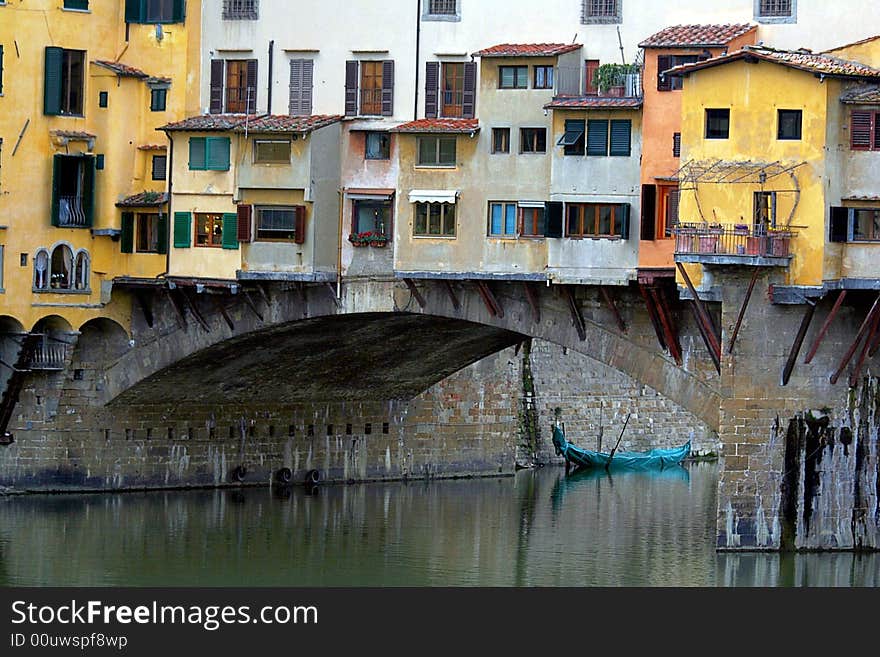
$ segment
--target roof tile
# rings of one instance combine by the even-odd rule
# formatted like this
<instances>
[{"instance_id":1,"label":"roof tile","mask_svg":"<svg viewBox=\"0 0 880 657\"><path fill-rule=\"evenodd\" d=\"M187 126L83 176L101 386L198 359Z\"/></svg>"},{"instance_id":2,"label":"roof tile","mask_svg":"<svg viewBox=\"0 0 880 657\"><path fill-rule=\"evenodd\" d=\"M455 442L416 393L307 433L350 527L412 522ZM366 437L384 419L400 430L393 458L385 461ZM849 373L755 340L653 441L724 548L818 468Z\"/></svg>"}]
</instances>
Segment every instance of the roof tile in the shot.
<instances>
[{"instance_id":1,"label":"roof tile","mask_svg":"<svg viewBox=\"0 0 880 657\"><path fill-rule=\"evenodd\" d=\"M478 119L438 118L428 118L412 121L398 126L392 130L392 132L405 133L468 133L478 131L480 128Z\"/></svg>"},{"instance_id":2,"label":"roof tile","mask_svg":"<svg viewBox=\"0 0 880 657\"><path fill-rule=\"evenodd\" d=\"M250 132L307 133L337 122L342 119L342 115L319 115L299 116L277 115L212 114L189 117L181 121L169 123L157 129L161 130L198 132L203 131L242 131L246 129Z\"/></svg>"},{"instance_id":3,"label":"roof tile","mask_svg":"<svg viewBox=\"0 0 880 657\"><path fill-rule=\"evenodd\" d=\"M638 47L647 48L700 47L721 47L752 30L756 30L758 26L747 24L712 24L710 25L679 25L668 27L656 33L640 43Z\"/></svg>"},{"instance_id":4,"label":"roof tile","mask_svg":"<svg viewBox=\"0 0 880 657\"><path fill-rule=\"evenodd\" d=\"M574 51L582 48L582 44L543 43L541 44L499 44L473 53L473 56L488 57L550 57Z\"/></svg>"},{"instance_id":5,"label":"roof tile","mask_svg":"<svg viewBox=\"0 0 880 657\"><path fill-rule=\"evenodd\" d=\"M104 60L93 60L92 63L110 70L122 77L133 77L143 79L150 77L148 74L141 70L131 66L119 62L115 62Z\"/></svg>"},{"instance_id":6,"label":"roof tile","mask_svg":"<svg viewBox=\"0 0 880 657\"><path fill-rule=\"evenodd\" d=\"M126 198L116 203L116 207L157 207L166 204L168 200L168 194L164 192L144 191Z\"/></svg>"},{"instance_id":7,"label":"roof tile","mask_svg":"<svg viewBox=\"0 0 880 657\"><path fill-rule=\"evenodd\" d=\"M545 105L544 108L549 109L569 109L573 108L588 109L636 109L641 107L643 103L642 97L612 97L590 96L579 96L577 97L560 97Z\"/></svg>"},{"instance_id":8,"label":"roof tile","mask_svg":"<svg viewBox=\"0 0 880 657\"><path fill-rule=\"evenodd\" d=\"M849 104L880 104L880 86L876 85L865 86L847 90L840 97L841 102Z\"/></svg>"}]
</instances>

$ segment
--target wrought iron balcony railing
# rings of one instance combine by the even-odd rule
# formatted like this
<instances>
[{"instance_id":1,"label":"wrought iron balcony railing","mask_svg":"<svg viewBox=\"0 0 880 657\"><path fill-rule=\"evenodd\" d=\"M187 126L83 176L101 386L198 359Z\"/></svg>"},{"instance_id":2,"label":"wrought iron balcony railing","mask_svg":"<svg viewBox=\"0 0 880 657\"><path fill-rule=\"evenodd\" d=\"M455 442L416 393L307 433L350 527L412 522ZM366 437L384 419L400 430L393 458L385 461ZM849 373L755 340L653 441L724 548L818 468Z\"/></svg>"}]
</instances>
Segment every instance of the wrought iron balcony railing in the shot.
<instances>
[{"instance_id":1,"label":"wrought iron balcony railing","mask_svg":"<svg viewBox=\"0 0 880 657\"><path fill-rule=\"evenodd\" d=\"M790 242L795 233L788 230L764 229L760 227L748 226L743 224L709 225L702 223L678 223L671 231L675 239L675 255L709 255L786 258L790 257Z\"/></svg>"},{"instance_id":2,"label":"wrought iron balcony railing","mask_svg":"<svg viewBox=\"0 0 880 657\"><path fill-rule=\"evenodd\" d=\"M85 227L89 224L83 208L83 197L79 195L75 196L61 196L59 199L59 214L58 216L59 226L66 227Z\"/></svg>"}]
</instances>

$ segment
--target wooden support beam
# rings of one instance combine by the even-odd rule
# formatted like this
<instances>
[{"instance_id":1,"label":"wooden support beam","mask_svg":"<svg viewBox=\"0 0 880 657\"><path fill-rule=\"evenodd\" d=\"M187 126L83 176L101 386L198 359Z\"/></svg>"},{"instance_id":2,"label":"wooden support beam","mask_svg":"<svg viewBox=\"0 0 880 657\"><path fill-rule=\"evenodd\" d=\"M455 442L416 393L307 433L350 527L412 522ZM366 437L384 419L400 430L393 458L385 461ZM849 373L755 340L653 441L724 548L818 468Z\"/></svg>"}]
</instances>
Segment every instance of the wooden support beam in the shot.
<instances>
[{"instance_id":1,"label":"wooden support beam","mask_svg":"<svg viewBox=\"0 0 880 657\"><path fill-rule=\"evenodd\" d=\"M444 280L444 286L451 301L453 305L453 307L456 311L460 309L460 303L451 282L448 280Z\"/></svg>"},{"instance_id":2,"label":"wooden support beam","mask_svg":"<svg viewBox=\"0 0 880 657\"><path fill-rule=\"evenodd\" d=\"M267 307L267 308L271 307L270 298L268 293L263 283L257 283L256 287L262 298Z\"/></svg>"},{"instance_id":3,"label":"wooden support beam","mask_svg":"<svg viewBox=\"0 0 880 657\"><path fill-rule=\"evenodd\" d=\"M154 325L154 317L148 293L142 290L137 290L134 294L148 327L152 328Z\"/></svg>"},{"instance_id":4,"label":"wooden support beam","mask_svg":"<svg viewBox=\"0 0 880 657\"><path fill-rule=\"evenodd\" d=\"M325 282L324 284L330 293L336 307L338 309L342 308L342 303L341 299L337 296L337 292L334 284L329 282Z\"/></svg>"},{"instance_id":5,"label":"wooden support beam","mask_svg":"<svg viewBox=\"0 0 880 657\"><path fill-rule=\"evenodd\" d=\"M846 296L847 290L841 290L831 310L823 323L821 328L804 360L804 364L809 364L815 355L831 324L843 302Z\"/></svg>"},{"instance_id":6,"label":"wooden support beam","mask_svg":"<svg viewBox=\"0 0 880 657\"><path fill-rule=\"evenodd\" d=\"M404 281L412 296L416 301L419 304L420 308L424 309L426 305L425 299L422 296L415 284L413 280L409 278L403 278Z\"/></svg>"},{"instance_id":7,"label":"wooden support beam","mask_svg":"<svg viewBox=\"0 0 880 657\"><path fill-rule=\"evenodd\" d=\"M567 299L573 322L581 341L586 341L586 336L585 323L573 291L571 285L563 285L562 288Z\"/></svg>"},{"instance_id":8,"label":"wooden support beam","mask_svg":"<svg viewBox=\"0 0 880 657\"><path fill-rule=\"evenodd\" d=\"M851 373L849 380L849 386L853 388L857 386L866 357L878 331L878 325L880 325L880 313L876 313L873 319L867 337L866 337L860 354L853 371Z\"/></svg>"},{"instance_id":9,"label":"wooden support beam","mask_svg":"<svg viewBox=\"0 0 880 657\"><path fill-rule=\"evenodd\" d=\"M307 302L307 297L306 286L302 281L298 281L295 285L300 298L301 303L305 306Z\"/></svg>"},{"instance_id":10,"label":"wooden support beam","mask_svg":"<svg viewBox=\"0 0 880 657\"><path fill-rule=\"evenodd\" d=\"M832 374L829 380L831 384L836 384L841 374L848 364L862 339L872 323L875 315L880 309L880 295L879 293L862 324L855 339L847 351L844 357L838 366L837 370Z\"/></svg>"},{"instance_id":11,"label":"wooden support beam","mask_svg":"<svg viewBox=\"0 0 880 657\"><path fill-rule=\"evenodd\" d=\"M527 282L523 282L523 286L525 290L526 297L532 312L533 322L537 324L541 321L539 292L537 287L533 287L531 283Z\"/></svg>"},{"instance_id":12,"label":"wooden support beam","mask_svg":"<svg viewBox=\"0 0 880 657\"><path fill-rule=\"evenodd\" d=\"M645 285L641 281L638 285L639 291L645 303L650 319L658 340L663 350L668 351L668 348L665 341L656 308L654 306L654 302Z\"/></svg>"},{"instance_id":13,"label":"wooden support beam","mask_svg":"<svg viewBox=\"0 0 880 657\"><path fill-rule=\"evenodd\" d=\"M874 338L873 342L870 346L868 354L868 357L873 357L880 348L880 332L879 330Z\"/></svg>"},{"instance_id":14,"label":"wooden support beam","mask_svg":"<svg viewBox=\"0 0 880 657\"><path fill-rule=\"evenodd\" d=\"M175 294L176 289L166 288L166 295L177 317L179 326L185 331L187 330L187 323L184 310L181 306Z\"/></svg>"},{"instance_id":15,"label":"wooden support beam","mask_svg":"<svg viewBox=\"0 0 880 657\"><path fill-rule=\"evenodd\" d=\"M817 303L808 303L808 307L800 325L799 330L796 336L782 374L781 385L784 386L788 384L800 350L810 324L813 318Z\"/></svg>"},{"instance_id":16,"label":"wooden support beam","mask_svg":"<svg viewBox=\"0 0 880 657\"><path fill-rule=\"evenodd\" d=\"M617 323L618 327L623 333L627 333L627 327L617 307L613 298L610 293L604 285L600 285L599 290L605 302L609 307L613 314Z\"/></svg>"},{"instance_id":17,"label":"wooden support beam","mask_svg":"<svg viewBox=\"0 0 880 657\"><path fill-rule=\"evenodd\" d=\"M481 295L491 314L499 318L504 318L504 313L503 309L486 281L478 280L476 282Z\"/></svg>"},{"instance_id":18,"label":"wooden support beam","mask_svg":"<svg viewBox=\"0 0 880 657\"><path fill-rule=\"evenodd\" d=\"M235 326L233 321L230 316L225 306L223 299L216 295L212 295L213 302L218 311L219 312L230 329L234 331Z\"/></svg>"},{"instance_id":19,"label":"wooden support beam","mask_svg":"<svg viewBox=\"0 0 880 657\"><path fill-rule=\"evenodd\" d=\"M195 301L192 297L190 292L181 289L181 294L186 302L191 312L198 322L206 332L210 332L210 326L202 314L199 310Z\"/></svg>"},{"instance_id":20,"label":"wooden support beam","mask_svg":"<svg viewBox=\"0 0 880 657\"><path fill-rule=\"evenodd\" d=\"M691 299L690 306L699 330L717 372L720 374L720 360L713 348L711 342L707 329L703 322L698 308L695 302Z\"/></svg>"},{"instance_id":21,"label":"wooden support beam","mask_svg":"<svg viewBox=\"0 0 880 657\"><path fill-rule=\"evenodd\" d=\"M246 304L254 314L260 321L264 321L263 314L259 310L256 305L249 291L245 289L241 289L241 295L244 300Z\"/></svg>"},{"instance_id":22,"label":"wooden support beam","mask_svg":"<svg viewBox=\"0 0 880 657\"><path fill-rule=\"evenodd\" d=\"M713 359L719 363L718 368L720 373L721 343L720 334L703 302L692 283L687 272L682 263L676 263L679 270L693 298L694 304L698 313L698 323L701 323L706 332L705 339L707 339L710 350L713 354Z\"/></svg>"},{"instance_id":23,"label":"wooden support beam","mask_svg":"<svg viewBox=\"0 0 880 657\"><path fill-rule=\"evenodd\" d=\"M667 345L677 365L681 366L683 361L679 342L673 319L670 313L660 290L653 285L650 290L664 335L664 341Z\"/></svg>"},{"instance_id":24,"label":"wooden support beam","mask_svg":"<svg viewBox=\"0 0 880 657\"><path fill-rule=\"evenodd\" d=\"M734 347L744 316L747 307L758 277L760 273L760 268L755 267L754 271L744 299L728 346L728 353L732 355Z\"/></svg>"}]
</instances>

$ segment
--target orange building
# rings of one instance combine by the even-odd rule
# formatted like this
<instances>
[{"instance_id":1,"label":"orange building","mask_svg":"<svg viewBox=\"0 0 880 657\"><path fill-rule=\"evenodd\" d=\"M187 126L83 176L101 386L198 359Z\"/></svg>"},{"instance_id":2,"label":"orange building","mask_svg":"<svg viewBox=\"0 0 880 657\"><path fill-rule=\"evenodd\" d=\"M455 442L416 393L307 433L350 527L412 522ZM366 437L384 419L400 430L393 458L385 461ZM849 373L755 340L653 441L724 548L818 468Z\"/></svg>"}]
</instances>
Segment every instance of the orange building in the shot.
<instances>
[{"instance_id":1,"label":"orange building","mask_svg":"<svg viewBox=\"0 0 880 657\"><path fill-rule=\"evenodd\" d=\"M640 279L674 274L674 242L668 229L677 222L678 204L678 186L675 174L680 167L681 77L664 76L663 72L675 66L698 61L741 49L745 45L753 45L756 39L757 26L746 24L726 24L722 25L680 25L667 28L651 36L638 45L644 49L643 83L644 87L643 133L641 172L641 226L639 250Z\"/></svg>"}]
</instances>

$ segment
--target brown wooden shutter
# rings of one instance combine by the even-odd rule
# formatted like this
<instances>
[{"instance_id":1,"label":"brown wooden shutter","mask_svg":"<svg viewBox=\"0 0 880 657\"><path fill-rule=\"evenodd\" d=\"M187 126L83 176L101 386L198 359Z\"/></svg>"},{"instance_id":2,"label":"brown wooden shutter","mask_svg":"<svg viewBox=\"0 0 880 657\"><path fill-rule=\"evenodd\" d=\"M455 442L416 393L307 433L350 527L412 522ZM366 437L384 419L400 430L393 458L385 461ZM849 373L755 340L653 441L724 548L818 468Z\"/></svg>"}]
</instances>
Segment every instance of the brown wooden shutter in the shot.
<instances>
[{"instance_id":1,"label":"brown wooden shutter","mask_svg":"<svg viewBox=\"0 0 880 657\"><path fill-rule=\"evenodd\" d=\"M385 60L383 63L382 94L382 116L393 116L393 110L394 71L394 60Z\"/></svg>"},{"instance_id":2,"label":"brown wooden shutter","mask_svg":"<svg viewBox=\"0 0 880 657\"><path fill-rule=\"evenodd\" d=\"M252 205L246 204L241 204L237 206L237 237L239 242L251 242L252 238Z\"/></svg>"},{"instance_id":3,"label":"brown wooden shutter","mask_svg":"<svg viewBox=\"0 0 880 657\"><path fill-rule=\"evenodd\" d=\"M475 62L465 62L464 67L463 100L462 113L462 118L475 118L475 113L476 75L477 67Z\"/></svg>"},{"instance_id":4,"label":"brown wooden shutter","mask_svg":"<svg viewBox=\"0 0 880 657\"><path fill-rule=\"evenodd\" d=\"M870 150L873 140L874 135L873 114L868 111L853 110L851 114L851 150Z\"/></svg>"},{"instance_id":5,"label":"brown wooden shutter","mask_svg":"<svg viewBox=\"0 0 880 657\"><path fill-rule=\"evenodd\" d=\"M294 116L302 115L302 72L304 60L290 60L289 91L289 115Z\"/></svg>"},{"instance_id":6,"label":"brown wooden shutter","mask_svg":"<svg viewBox=\"0 0 880 657\"><path fill-rule=\"evenodd\" d=\"M358 106L358 61L347 61L345 72L345 115L352 116L357 114Z\"/></svg>"},{"instance_id":7,"label":"brown wooden shutter","mask_svg":"<svg viewBox=\"0 0 880 657\"><path fill-rule=\"evenodd\" d=\"M652 184L642 184L641 207L641 219L640 236L641 240L651 241L656 239L656 185Z\"/></svg>"},{"instance_id":8,"label":"brown wooden shutter","mask_svg":"<svg viewBox=\"0 0 880 657\"><path fill-rule=\"evenodd\" d=\"M425 118L436 118L438 114L439 71L440 67L440 62L426 62L425 105Z\"/></svg>"},{"instance_id":9,"label":"brown wooden shutter","mask_svg":"<svg viewBox=\"0 0 880 657\"><path fill-rule=\"evenodd\" d=\"M303 244L305 240L305 212L306 208L303 206L296 206L295 226L294 237L294 242L298 244Z\"/></svg>"},{"instance_id":10,"label":"brown wooden shutter","mask_svg":"<svg viewBox=\"0 0 880 657\"><path fill-rule=\"evenodd\" d=\"M673 135L673 150L672 148L673 157L680 157L681 147L681 132L674 132Z\"/></svg>"},{"instance_id":11,"label":"brown wooden shutter","mask_svg":"<svg viewBox=\"0 0 880 657\"><path fill-rule=\"evenodd\" d=\"M302 83L301 110L303 115L311 115L313 104L313 74L314 60L303 60L302 67Z\"/></svg>"},{"instance_id":12,"label":"brown wooden shutter","mask_svg":"<svg viewBox=\"0 0 880 657\"><path fill-rule=\"evenodd\" d=\"M672 56L657 56L657 91L670 91L672 87L671 78L670 78L662 74L671 67Z\"/></svg>"},{"instance_id":13,"label":"brown wooden shutter","mask_svg":"<svg viewBox=\"0 0 880 657\"><path fill-rule=\"evenodd\" d=\"M873 122L872 126L873 134L873 148L876 150L880 150L880 126L877 124L880 123L880 112L873 114Z\"/></svg>"},{"instance_id":14,"label":"brown wooden shutter","mask_svg":"<svg viewBox=\"0 0 880 657\"><path fill-rule=\"evenodd\" d=\"M224 71L224 60L211 60L210 86L209 113L223 113Z\"/></svg>"},{"instance_id":15,"label":"brown wooden shutter","mask_svg":"<svg viewBox=\"0 0 880 657\"><path fill-rule=\"evenodd\" d=\"M246 113L253 114L257 113L257 100L258 60L254 59L247 60L247 80Z\"/></svg>"}]
</instances>

